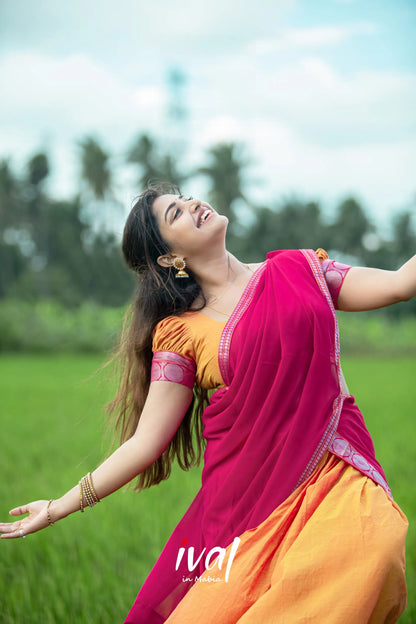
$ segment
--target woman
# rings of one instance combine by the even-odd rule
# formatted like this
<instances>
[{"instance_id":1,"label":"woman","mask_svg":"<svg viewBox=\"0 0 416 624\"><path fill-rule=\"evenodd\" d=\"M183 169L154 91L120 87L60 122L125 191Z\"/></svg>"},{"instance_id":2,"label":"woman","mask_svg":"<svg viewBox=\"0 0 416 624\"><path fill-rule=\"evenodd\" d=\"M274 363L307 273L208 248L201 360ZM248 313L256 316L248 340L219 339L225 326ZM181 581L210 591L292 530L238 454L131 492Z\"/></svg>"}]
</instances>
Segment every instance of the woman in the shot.
<instances>
[{"instance_id":1,"label":"woman","mask_svg":"<svg viewBox=\"0 0 416 624\"><path fill-rule=\"evenodd\" d=\"M360 412L346 386L339 363L339 342L335 307L344 310L369 310L412 298L416 292L416 255L396 271L347 266L331 261L323 250L283 250L269 252L264 262L247 266L228 252L224 244L228 220L203 201L150 188L141 195L127 219L123 239L123 251L128 265L139 274L139 291L121 342L125 369L111 409L117 415L122 445L100 466L60 499L30 503L12 510L14 516L30 513L25 519L0 525L3 538L25 537L86 506L91 506L139 475L138 490L167 479L174 456L185 469L196 463L205 443L201 489L173 533L144 584L125 622L155 624L236 622L240 624L314 622L344 623L395 622L405 608L404 547L408 521L392 497ZM208 389L214 390L208 404Z\"/></svg>"}]
</instances>

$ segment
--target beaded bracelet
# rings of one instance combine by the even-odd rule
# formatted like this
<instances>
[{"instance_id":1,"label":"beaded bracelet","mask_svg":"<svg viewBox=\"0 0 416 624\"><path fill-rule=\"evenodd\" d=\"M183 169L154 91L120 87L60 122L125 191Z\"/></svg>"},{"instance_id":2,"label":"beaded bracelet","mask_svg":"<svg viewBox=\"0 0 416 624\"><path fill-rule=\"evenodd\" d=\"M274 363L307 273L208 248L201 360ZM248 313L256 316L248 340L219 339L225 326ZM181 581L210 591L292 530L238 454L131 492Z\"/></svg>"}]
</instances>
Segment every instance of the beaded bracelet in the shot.
<instances>
[{"instance_id":1,"label":"beaded bracelet","mask_svg":"<svg viewBox=\"0 0 416 624\"><path fill-rule=\"evenodd\" d=\"M89 473L85 476L87 477L87 482L91 493L96 503L100 502L100 500L93 486L92 480L91 473Z\"/></svg>"},{"instance_id":2,"label":"beaded bracelet","mask_svg":"<svg viewBox=\"0 0 416 624\"><path fill-rule=\"evenodd\" d=\"M93 486L91 475L91 473L87 473L79 482L80 502L80 507L81 511L84 511L84 498L88 507L93 507L96 503L101 502Z\"/></svg>"},{"instance_id":3,"label":"beaded bracelet","mask_svg":"<svg viewBox=\"0 0 416 624\"><path fill-rule=\"evenodd\" d=\"M86 476L81 479L81 480L83 491L84 496L89 507L92 507L95 503L95 501L91 492L88 481L87 476Z\"/></svg>"}]
</instances>

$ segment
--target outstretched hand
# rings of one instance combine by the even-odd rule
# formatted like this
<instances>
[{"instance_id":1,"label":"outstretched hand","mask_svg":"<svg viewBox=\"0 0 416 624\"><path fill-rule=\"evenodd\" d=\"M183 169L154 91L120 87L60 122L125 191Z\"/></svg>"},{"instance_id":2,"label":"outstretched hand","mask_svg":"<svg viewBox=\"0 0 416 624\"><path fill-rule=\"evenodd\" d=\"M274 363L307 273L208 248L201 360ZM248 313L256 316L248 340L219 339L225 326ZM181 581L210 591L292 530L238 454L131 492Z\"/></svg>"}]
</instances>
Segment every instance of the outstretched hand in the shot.
<instances>
[{"instance_id":1,"label":"outstretched hand","mask_svg":"<svg viewBox=\"0 0 416 624\"><path fill-rule=\"evenodd\" d=\"M29 534L34 533L48 526L47 508L48 504L48 500L40 500L12 509L9 513L14 516L20 516L27 513L29 514L27 517L13 522L4 523L0 523L0 538L4 539L11 538L16 538L23 537Z\"/></svg>"}]
</instances>

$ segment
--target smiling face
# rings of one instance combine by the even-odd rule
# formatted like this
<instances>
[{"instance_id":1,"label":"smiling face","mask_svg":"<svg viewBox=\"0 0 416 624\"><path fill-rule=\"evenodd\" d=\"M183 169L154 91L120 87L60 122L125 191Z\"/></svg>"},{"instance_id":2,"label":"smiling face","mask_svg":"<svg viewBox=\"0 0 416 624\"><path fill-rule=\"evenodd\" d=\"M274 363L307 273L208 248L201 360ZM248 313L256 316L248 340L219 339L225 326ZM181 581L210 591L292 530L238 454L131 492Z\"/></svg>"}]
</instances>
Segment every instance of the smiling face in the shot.
<instances>
[{"instance_id":1,"label":"smiling face","mask_svg":"<svg viewBox=\"0 0 416 624\"><path fill-rule=\"evenodd\" d=\"M228 222L226 217L217 213L209 204L200 200L178 195L166 194L158 197L153 201L152 209L155 216L162 236L171 248L173 257L177 256L190 259L203 255L206 250L216 242L225 238L225 232ZM166 262L161 263L158 259L159 264L166 266Z\"/></svg>"}]
</instances>

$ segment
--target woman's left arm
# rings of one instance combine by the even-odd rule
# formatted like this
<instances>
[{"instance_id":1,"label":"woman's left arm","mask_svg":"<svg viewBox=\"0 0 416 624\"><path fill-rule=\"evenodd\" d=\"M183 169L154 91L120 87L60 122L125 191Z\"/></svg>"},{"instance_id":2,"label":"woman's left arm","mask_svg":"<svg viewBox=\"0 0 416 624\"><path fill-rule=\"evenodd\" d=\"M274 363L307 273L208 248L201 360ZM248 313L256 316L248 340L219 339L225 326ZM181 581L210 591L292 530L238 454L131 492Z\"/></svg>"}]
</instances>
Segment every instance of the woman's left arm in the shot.
<instances>
[{"instance_id":1,"label":"woman's left arm","mask_svg":"<svg viewBox=\"0 0 416 624\"><path fill-rule=\"evenodd\" d=\"M393 271L363 267L352 267L345 276L338 297L337 306L339 310L348 311L364 311L379 308L403 301L407 301L416 295L416 255L411 258L397 270Z\"/></svg>"}]
</instances>

